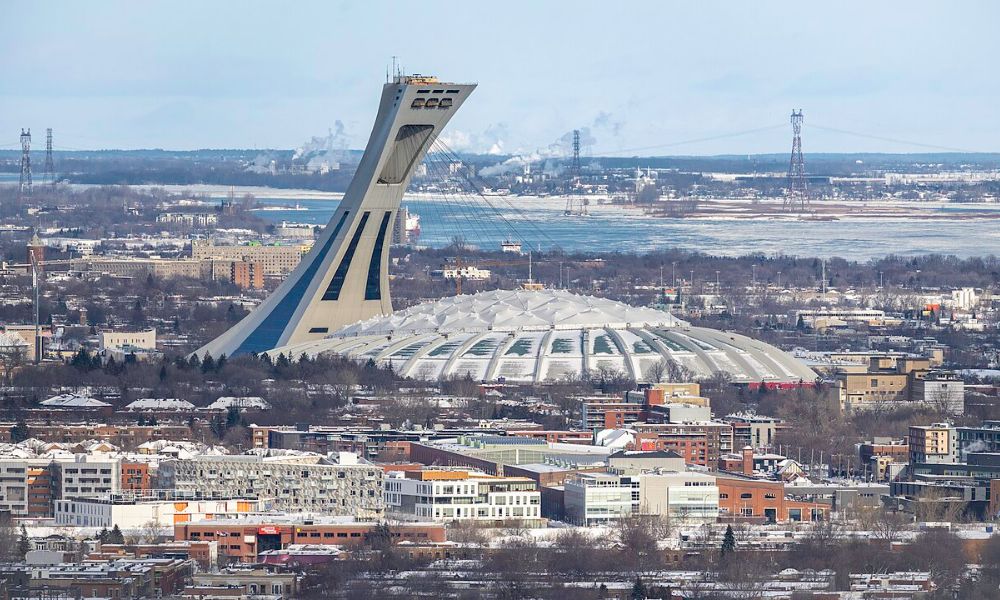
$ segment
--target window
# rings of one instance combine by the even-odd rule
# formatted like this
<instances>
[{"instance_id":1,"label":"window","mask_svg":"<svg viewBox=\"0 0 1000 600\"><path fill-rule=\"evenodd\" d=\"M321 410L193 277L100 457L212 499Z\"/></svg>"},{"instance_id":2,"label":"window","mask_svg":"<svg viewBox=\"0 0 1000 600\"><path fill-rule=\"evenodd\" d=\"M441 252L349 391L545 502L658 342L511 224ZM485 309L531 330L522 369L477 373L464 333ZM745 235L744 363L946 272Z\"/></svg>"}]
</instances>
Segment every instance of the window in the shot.
<instances>
[{"instance_id":1,"label":"window","mask_svg":"<svg viewBox=\"0 0 1000 600\"><path fill-rule=\"evenodd\" d=\"M753 494L751 493L741 493L740 498L743 499L751 499L753 496Z\"/></svg>"},{"instance_id":2,"label":"window","mask_svg":"<svg viewBox=\"0 0 1000 600\"><path fill-rule=\"evenodd\" d=\"M434 125L425 125L410 124L400 127L391 151L377 182L384 184L399 184L403 182L416 160L420 156L427 145L434 129ZM426 108L436 107L439 99L431 98L425 104Z\"/></svg>"}]
</instances>

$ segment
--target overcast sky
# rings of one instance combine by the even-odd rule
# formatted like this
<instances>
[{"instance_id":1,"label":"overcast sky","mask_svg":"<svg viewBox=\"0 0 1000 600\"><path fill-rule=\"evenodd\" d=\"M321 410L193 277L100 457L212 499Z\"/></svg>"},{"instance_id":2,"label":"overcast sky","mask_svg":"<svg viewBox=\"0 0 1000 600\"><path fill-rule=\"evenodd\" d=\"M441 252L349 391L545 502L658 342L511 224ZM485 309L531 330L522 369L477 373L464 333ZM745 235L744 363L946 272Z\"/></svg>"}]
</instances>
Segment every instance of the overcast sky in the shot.
<instances>
[{"instance_id":1,"label":"overcast sky","mask_svg":"<svg viewBox=\"0 0 1000 600\"><path fill-rule=\"evenodd\" d=\"M30 127L39 140L46 127L54 128L57 149L128 148L292 148L342 121L353 148L364 147L391 55L398 55L407 71L436 74L446 80L479 82L479 87L448 128L447 138L457 150L524 152L544 148L574 128L587 128L590 153L695 154L787 152L789 144L788 114L793 107L805 109L804 151L926 151L942 148L978 151L1000 151L1000 2L841 1L815 2L505 1L316 2L196 1L145 2L4 0L0 12L0 148L16 147L20 127ZM732 133L774 127L738 137ZM863 137L828 130L838 129L875 137Z\"/></svg>"}]
</instances>

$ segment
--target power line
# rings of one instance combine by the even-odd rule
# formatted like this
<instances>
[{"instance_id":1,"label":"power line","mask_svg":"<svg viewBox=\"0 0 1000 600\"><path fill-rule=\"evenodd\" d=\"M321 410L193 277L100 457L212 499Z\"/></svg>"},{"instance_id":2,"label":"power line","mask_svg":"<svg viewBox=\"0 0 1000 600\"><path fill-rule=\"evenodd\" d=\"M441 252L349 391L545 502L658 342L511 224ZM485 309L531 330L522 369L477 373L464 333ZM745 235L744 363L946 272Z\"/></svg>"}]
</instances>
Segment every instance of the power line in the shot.
<instances>
[{"instance_id":1,"label":"power line","mask_svg":"<svg viewBox=\"0 0 1000 600\"><path fill-rule=\"evenodd\" d=\"M617 150L601 151L591 152L595 156L609 156L617 154L625 154L640 151L674 147L741 136L784 128L784 124L773 125L752 129L694 139L685 140L650 146L638 147Z\"/></svg>"},{"instance_id":2,"label":"power line","mask_svg":"<svg viewBox=\"0 0 1000 600\"><path fill-rule=\"evenodd\" d=\"M858 132L821 125L811 124L813 128L857 137L871 139L899 144L953 152L968 153L976 152L971 150L945 146L898 139L894 138Z\"/></svg>"}]
</instances>

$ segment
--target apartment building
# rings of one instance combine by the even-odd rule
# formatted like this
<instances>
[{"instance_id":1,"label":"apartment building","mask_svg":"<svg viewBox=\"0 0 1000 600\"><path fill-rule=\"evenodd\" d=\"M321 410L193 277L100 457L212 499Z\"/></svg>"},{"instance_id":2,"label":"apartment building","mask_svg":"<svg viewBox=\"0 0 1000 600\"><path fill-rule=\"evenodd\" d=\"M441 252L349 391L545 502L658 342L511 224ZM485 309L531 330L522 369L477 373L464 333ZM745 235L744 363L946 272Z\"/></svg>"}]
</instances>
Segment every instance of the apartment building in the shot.
<instances>
[{"instance_id":1,"label":"apartment building","mask_svg":"<svg viewBox=\"0 0 1000 600\"><path fill-rule=\"evenodd\" d=\"M53 466L50 459L18 459L2 458L0 462L0 513L7 512L16 517L46 517L52 515L52 500L54 493Z\"/></svg>"},{"instance_id":2,"label":"apartment building","mask_svg":"<svg viewBox=\"0 0 1000 600\"><path fill-rule=\"evenodd\" d=\"M910 426L908 430L908 440L909 460L910 464L925 463L954 463L959 461L959 443L956 428L948 423L938 423L926 426Z\"/></svg>"},{"instance_id":3,"label":"apartment building","mask_svg":"<svg viewBox=\"0 0 1000 600\"><path fill-rule=\"evenodd\" d=\"M484 523L501 524L506 521L524 521L537 524L543 523L541 513L541 496L535 481L527 477L498 477L479 472L459 470L426 470L390 473L385 482L385 497L387 510L425 520L442 521L472 521Z\"/></svg>"},{"instance_id":4,"label":"apartment building","mask_svg":"<svg viewBox=\"0 0 1000 600\"><path fill-rule=\"evenodd\" d=\"M329 515L343 515L370 518L381 516L384 508L383 489L384 473L381 469L368 463L359 462L355 454L339 453L336 462L318 455L265 457L245 455L227 456L203 456L188 460L172 460L163 462L159 469L160 487L190 493L200 493L207 497L236 498L255 498L268 501L274 510L296 512L311 512Z\"/></svg>"},{"instance_id":5,"label":"apartment building","mask_svg":"<svg viewBox=\"0 0 1000 600\"><path fill-rule=\"evenodd\" d=\"M932 407L954 414L964 414L964 382L954 373L931 369L931 358L895 355L871 356L866 371L841 371L836 374L836 383L841 408L846 412L862 410L876 410L914 404Z\"/></svg>"},{"instance_id":6,"label":"apartment building","mask_svg":"<svg viewBox=\"0 0 1000 600\"><path fill-rule=\"evenodd\" d=\"M121 490L121 469L120 460L113 458L103 458L99 456L78 454L72 461L54 463L57 476L58 488L58 498L97 498L117 493Z\"/></svg>"},{"instance_id":7,"label":"apartment building","mask_svg":"<svg viewBox=\"0 0 1000 600\"><path fill-rule=\"evenodd\" d=\"M264 276L283 276L289 274L299 263L303 254L303 245L263 245L259 244L241 245L216 245L207 240L194 240L192 244L192 258L196 260L221 260L235 262L249 262L259 265Z\"/></svg>"},{"instance_id":8,"label":"apartment building","mask_svg":"<svg viewBox=\"0 0 1000 600\"><path fill-rule=\"evenodd\" d=\"M653 424L649 423L638 423L632 427L636 430L635 441L635 449L643 451L673 451L684 457L686 462L715 469L720 456L733 450L733 429L730 424L716 421L701 421L697 422Z\"/></svg>"}]
</instances>

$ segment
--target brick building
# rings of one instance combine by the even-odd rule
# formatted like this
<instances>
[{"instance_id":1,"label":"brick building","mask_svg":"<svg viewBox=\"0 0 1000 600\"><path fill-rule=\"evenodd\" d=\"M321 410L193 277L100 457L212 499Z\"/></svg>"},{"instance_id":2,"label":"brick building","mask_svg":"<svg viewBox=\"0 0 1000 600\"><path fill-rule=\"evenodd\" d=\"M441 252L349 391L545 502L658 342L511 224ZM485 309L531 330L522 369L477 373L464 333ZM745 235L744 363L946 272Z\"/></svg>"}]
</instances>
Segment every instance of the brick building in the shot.
<instances>
[{"instance_id":1,"label":"brick building","mask_svg":"<svg viewBox=\"0 0 1000 600\"><path fill-rule=\"evenodd\" d=\"M827 519L831 507L826 504L791 500L786 496L784 482L739 477L734 475L719 475L716 480L719 491L719 507L720 519L773 522L798 521L818 521Z\"/></svg>"},{"instance_id":2,"label":"brick building","mask_svg":"<svg viewBox=\"0 0 1000 600\"><path fill-rule=\"evenodd\" d=\"M176 541L200 541L213 540L218 542L220 555L233 562L257 563L259 553L268 550L284 549L291 544L314 544L353 547L364 543L380 525L376 522L366 522L340 518L321 518L297 521L273 516L249 518L208 520L177 524L174 529ZM395 541L432 542L443 542L447 539L444 524L424 523L403 523L390 525L390 532Z\"/></svg>"}]
</instances>

